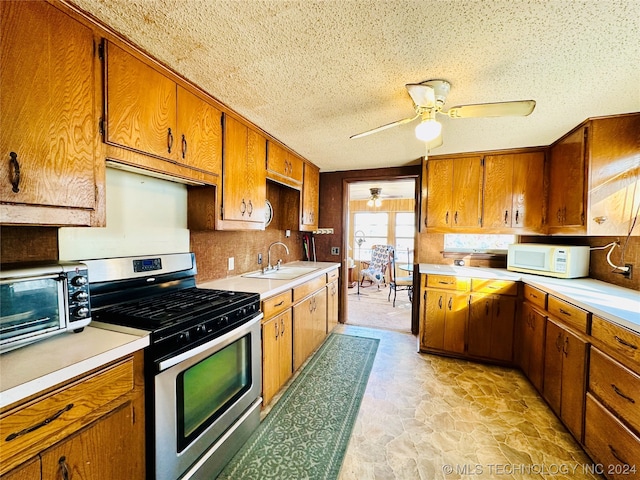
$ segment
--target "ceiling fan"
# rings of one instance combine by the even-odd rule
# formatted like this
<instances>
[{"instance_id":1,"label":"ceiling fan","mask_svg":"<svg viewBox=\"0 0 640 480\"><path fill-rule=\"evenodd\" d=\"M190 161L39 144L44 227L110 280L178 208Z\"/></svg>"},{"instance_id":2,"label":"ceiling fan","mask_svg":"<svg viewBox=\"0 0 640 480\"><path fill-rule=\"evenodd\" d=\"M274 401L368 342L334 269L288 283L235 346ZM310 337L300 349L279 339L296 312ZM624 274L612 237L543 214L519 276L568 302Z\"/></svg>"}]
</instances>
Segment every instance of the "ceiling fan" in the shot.
<instances>
[{"instance_id":1,"label":"ceiling fan","mask_svg":"<svg viewBox=\"0 0 640 480\"><path fill-rule=\"evenodd\" d=\"M446 115L452 118L466 118L512 116L527 116L532 112L536 104L535 100L527 100L464 105L453 107L446 111L442 110L451 87L450 83L444 80L430 80L419 83L405 85L414 105L415 116L380 126L370 130L351 136L351 139L359 138L397 126L409 123L419 118L423 120L416 126L415 133L417 138L426 143L429 149L442 145L441 125L436 119L436 114Z\"/></svg>"},{"instance_id":2,"label":"ceiling fan","mask_svg":"<svg viewBox=\"0 0 640 480\"><path fill-rule=\"evenodd\" d=\"M373 206L377 207L381 206L383 199L387 199L402 198L402 195L394 195L382 194L382 188L378 187L373 187L369 189L371 195L367 203L368 207L373 207Z\"/></svg>"}]
</instances>

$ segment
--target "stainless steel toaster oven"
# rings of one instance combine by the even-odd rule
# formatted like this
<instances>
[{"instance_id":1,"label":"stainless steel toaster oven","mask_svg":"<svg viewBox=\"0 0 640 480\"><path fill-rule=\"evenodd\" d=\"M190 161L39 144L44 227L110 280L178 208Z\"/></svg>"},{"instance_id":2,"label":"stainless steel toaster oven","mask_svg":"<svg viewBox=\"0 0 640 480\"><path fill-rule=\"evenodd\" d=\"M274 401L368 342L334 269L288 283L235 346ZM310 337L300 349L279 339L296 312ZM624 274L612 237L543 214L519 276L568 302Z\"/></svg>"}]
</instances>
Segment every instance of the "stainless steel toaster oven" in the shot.
<instances>
[{"instance_id":1,"label":"stainless steel toaster oven","mask_svg":"<svg viewBox=\"0 0 640 480\"><path fill-rule=\"evenodd\" d=\"M0 271L0 354L55 335L69 331L78 332L90 323L91 317L88 271L86 265L79 263L56 263L58 264L21 265L3 265Z\"/></svg>"}]
</instances>

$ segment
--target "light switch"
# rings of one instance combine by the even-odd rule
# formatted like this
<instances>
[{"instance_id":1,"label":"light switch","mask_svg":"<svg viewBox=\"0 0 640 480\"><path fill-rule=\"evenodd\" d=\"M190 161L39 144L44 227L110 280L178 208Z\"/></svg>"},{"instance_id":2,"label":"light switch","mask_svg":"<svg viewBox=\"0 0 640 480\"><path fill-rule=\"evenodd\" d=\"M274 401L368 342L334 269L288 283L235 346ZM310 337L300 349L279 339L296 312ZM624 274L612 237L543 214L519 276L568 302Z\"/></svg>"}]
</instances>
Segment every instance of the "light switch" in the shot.
<instances>
[{"instance_id":1,"label":"light switch","mask_svg":"<svg viewBox=\"0 0 640 480\"><path fill-rule=\"evenodd\" d=\"M234 257L229 257L228 260L228 270L230 271L234 270L235 266L235 261Z\"/></svg>"}]
</instances>

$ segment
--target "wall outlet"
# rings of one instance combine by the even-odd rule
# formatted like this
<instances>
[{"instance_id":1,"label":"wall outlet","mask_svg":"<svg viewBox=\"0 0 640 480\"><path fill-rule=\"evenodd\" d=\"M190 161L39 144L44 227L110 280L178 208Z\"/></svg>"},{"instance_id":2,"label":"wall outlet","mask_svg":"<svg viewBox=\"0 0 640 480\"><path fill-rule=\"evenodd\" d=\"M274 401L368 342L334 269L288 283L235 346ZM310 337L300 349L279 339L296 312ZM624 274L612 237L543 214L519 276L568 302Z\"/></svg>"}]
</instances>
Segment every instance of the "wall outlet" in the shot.
<instances>
[{"instance_id":1,"label":"wall outlet","mask_svg":"<svg viewBox=\"0 0 640 480\"><path fill-rule=\"evenodd\" d=\"M263 260L262 255L262 253L258 253L258 258L257 262L260 266L261 265Z\"/></svg>"},{"instance_id":2,"label":"wall outlet","mask_svg":"<svg viewBox=\"0 0 640 480\"><path fill-rule=\"evenodd\" d=\"M340 247L331 247L331 255L340 255Z\"/></svg>"},{"instance_id":3,"label":"wall outlet","mask_svg":"<svg viewBox=\"0 0 640 480\"><path fill-rule=\"evenodd\" d=\"M630 279L632 279L633 265L631 264L625 264L625 268L626 266L627 268L626 272L623 272L622 274L625 278Z\"/></svg>"},{"instance_id":4,"label":"wall outlet","mask_svg":"<svg viewBox=\"0 0 640 480\"><path fill-rule=\"evenodd\" d=\"M228 260L228 270L231 271L235 269L235 261L234 257L229 257Z\"/></svg>"}]
</instances>

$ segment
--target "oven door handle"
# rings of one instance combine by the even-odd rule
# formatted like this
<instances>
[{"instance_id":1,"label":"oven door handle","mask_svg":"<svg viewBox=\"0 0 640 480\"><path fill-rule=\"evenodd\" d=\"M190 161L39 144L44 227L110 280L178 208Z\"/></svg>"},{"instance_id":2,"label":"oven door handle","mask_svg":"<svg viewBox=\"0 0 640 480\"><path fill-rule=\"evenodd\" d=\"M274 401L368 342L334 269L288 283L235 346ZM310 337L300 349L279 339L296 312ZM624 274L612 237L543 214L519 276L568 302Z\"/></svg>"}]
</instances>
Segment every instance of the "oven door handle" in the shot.
<instances>
[{"instance_id":1,"label":"oven door handle","mask_svg":"<svg viewBox=\"0 0 640 480\"><path fill-rule=\"evenodd\" d=\"M172 367L201 353L210 349L215 345L222 343L238 335L238 332L242 332L243 335L250 330L252 326L261 321L264 315L261 312L248 322L243 324L221 336L217 337L206 343L175 356L169 358L163 361L158 362L158 373L162 372Z\"/></svg>"}]
</instances>

